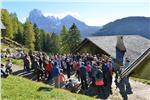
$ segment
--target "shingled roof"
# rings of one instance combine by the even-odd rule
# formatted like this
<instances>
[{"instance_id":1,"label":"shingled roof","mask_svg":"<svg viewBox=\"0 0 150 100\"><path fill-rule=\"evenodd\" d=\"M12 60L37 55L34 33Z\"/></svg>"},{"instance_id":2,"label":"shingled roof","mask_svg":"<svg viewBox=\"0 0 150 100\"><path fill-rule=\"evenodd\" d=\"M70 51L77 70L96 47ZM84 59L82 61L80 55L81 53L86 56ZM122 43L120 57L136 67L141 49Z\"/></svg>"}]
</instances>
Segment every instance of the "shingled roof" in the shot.
<instances>
[{"instance_id":1,"label":"shingled roof","mask_svg":"<svg viewBox=\"0 0 150 100\"><path fill-rule=\"evenodd\" d=\"M130 58L131 61L135 60L138 56L142 54L146 49L150 47L150 40L138 35L124 35L123 37L125 46L127 50L126 55L126 56ZM90 37L84 38L86 39L82 41L85 43L85 41L89 41L91 42L106 52L113 57L117 56L116 55L116 51L115 49L117 40L117 36L92 36L94 37ZM75 48L78 49L82 47L82 46L77 47L79 48ZM82 44L83 43L79 44L82 45Z\"/></svg>"}]
</instances>

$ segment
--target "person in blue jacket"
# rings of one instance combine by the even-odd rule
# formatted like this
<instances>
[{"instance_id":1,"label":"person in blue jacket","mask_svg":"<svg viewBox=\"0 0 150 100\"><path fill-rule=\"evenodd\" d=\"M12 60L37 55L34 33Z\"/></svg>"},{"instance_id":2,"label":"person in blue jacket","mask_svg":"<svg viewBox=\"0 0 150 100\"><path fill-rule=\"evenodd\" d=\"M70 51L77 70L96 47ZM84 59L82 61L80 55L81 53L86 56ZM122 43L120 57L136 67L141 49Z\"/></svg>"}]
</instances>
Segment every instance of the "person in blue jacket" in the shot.
<instances>
[{"instance_id":1,"label":"person in blue jacket","mask_svg":"<svg viewBox=\"0 0 150 100\"><path fill-rule=\"evenodd\" d=\"M58 62L54 62L53 68L52 71L52 76L54 79L55 87L58 88L59 88L60 84L60 69L57 63Z\"/></svg>"}]
</instances>

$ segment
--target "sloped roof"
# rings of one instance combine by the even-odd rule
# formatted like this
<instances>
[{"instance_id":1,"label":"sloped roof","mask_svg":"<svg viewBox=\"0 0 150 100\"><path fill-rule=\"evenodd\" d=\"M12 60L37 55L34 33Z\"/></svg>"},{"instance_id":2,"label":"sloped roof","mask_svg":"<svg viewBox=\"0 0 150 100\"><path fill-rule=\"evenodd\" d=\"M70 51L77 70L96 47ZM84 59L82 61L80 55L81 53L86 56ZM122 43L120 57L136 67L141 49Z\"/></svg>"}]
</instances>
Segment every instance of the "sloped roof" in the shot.
<instances>
[{"instance_id":1,"label":"sloped roof","mask_svg":"<svg viewBox=\"0 0 150 100\"><path fill-rule=\"evenodd\" d=\"M132 61L138 57L140 55L148 48L150 47L150 40L138 35L124 35L123 37L125 46L127 50L126 55L128 57L129 57L131 61ZM112 57L116 57L116 49L115 49L117 41L117 36L96 36L92 37L87 37L86 39L90 41L106 52L112 56Z\"/></svg>"},{"instance_id":2,"label":"sloped roof","mask_svg":"<svg viewBox=\"0 0 150 100\"><path fill-rule=\"evenodd\" d=\"M148 69L150 68L150 67L148 64L149 61L150 63L150 48L146 49L148 50L144 50L146 51L141 55L137 58L139 59L134 60L121 74L121 77L124 77L128 75L133 71L138 71L138 73L141 72L145 74L141 76L143 76L147 73L149 73L149 70ZM149 68L144 69L143 69L145 66L145 64L147 68L148 66ZM142 68L142 71L141 69Z\"/></svg>"},{"instance_id":3,"label":"sloped roof","mask_svg":"<svg viewBox=\"0 0 150 100\"><path fill-rule=\"evenodd\" d=\"M0 20L0 29L6 29L6 28Z\"/></svg>"}]
</instances>

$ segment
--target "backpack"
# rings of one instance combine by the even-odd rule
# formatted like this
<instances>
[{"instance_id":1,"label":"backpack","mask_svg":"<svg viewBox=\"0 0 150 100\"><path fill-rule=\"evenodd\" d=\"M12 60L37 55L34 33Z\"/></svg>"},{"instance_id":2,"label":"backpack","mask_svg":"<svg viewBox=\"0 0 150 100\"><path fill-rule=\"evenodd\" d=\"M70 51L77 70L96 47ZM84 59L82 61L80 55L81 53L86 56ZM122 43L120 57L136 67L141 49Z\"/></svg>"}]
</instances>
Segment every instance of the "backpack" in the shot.
<instances>
[{"instance_id":1,"label":"backpack","mask_svg":"<svg viewBox=\"0 0 150 100\"><path fill-rule=\"evenodd\" d=\"M103 74L101 70L97 69L96 78L98 80L103 80Z\"/></svg>"}]
</instances>

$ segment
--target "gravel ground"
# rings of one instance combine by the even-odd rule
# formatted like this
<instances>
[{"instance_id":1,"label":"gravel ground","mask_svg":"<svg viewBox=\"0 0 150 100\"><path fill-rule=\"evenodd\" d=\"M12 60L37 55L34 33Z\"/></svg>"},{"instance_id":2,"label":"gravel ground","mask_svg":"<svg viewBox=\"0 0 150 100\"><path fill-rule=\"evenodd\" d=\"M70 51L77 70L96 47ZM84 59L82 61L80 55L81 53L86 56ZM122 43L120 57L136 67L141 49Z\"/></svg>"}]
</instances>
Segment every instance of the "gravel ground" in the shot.
<instances>
[{"instance_id":1,"label":"gravel ground","mask_svg":"<svg viewBox=\"0 0 150 100\"><path fill-rule=\"evenodd\" d=\"M135 80L130 79L130 83L132 88L133 94L128 95L128 100L150 100L150 85L144 84L138 81L133 81ZM113 90L113 94L109 96L108 100L122 100L122 98L119 92L119 89L114 88L116 87L114 83L113 84L112 86Z\"/></svg>"}]
</instances>

